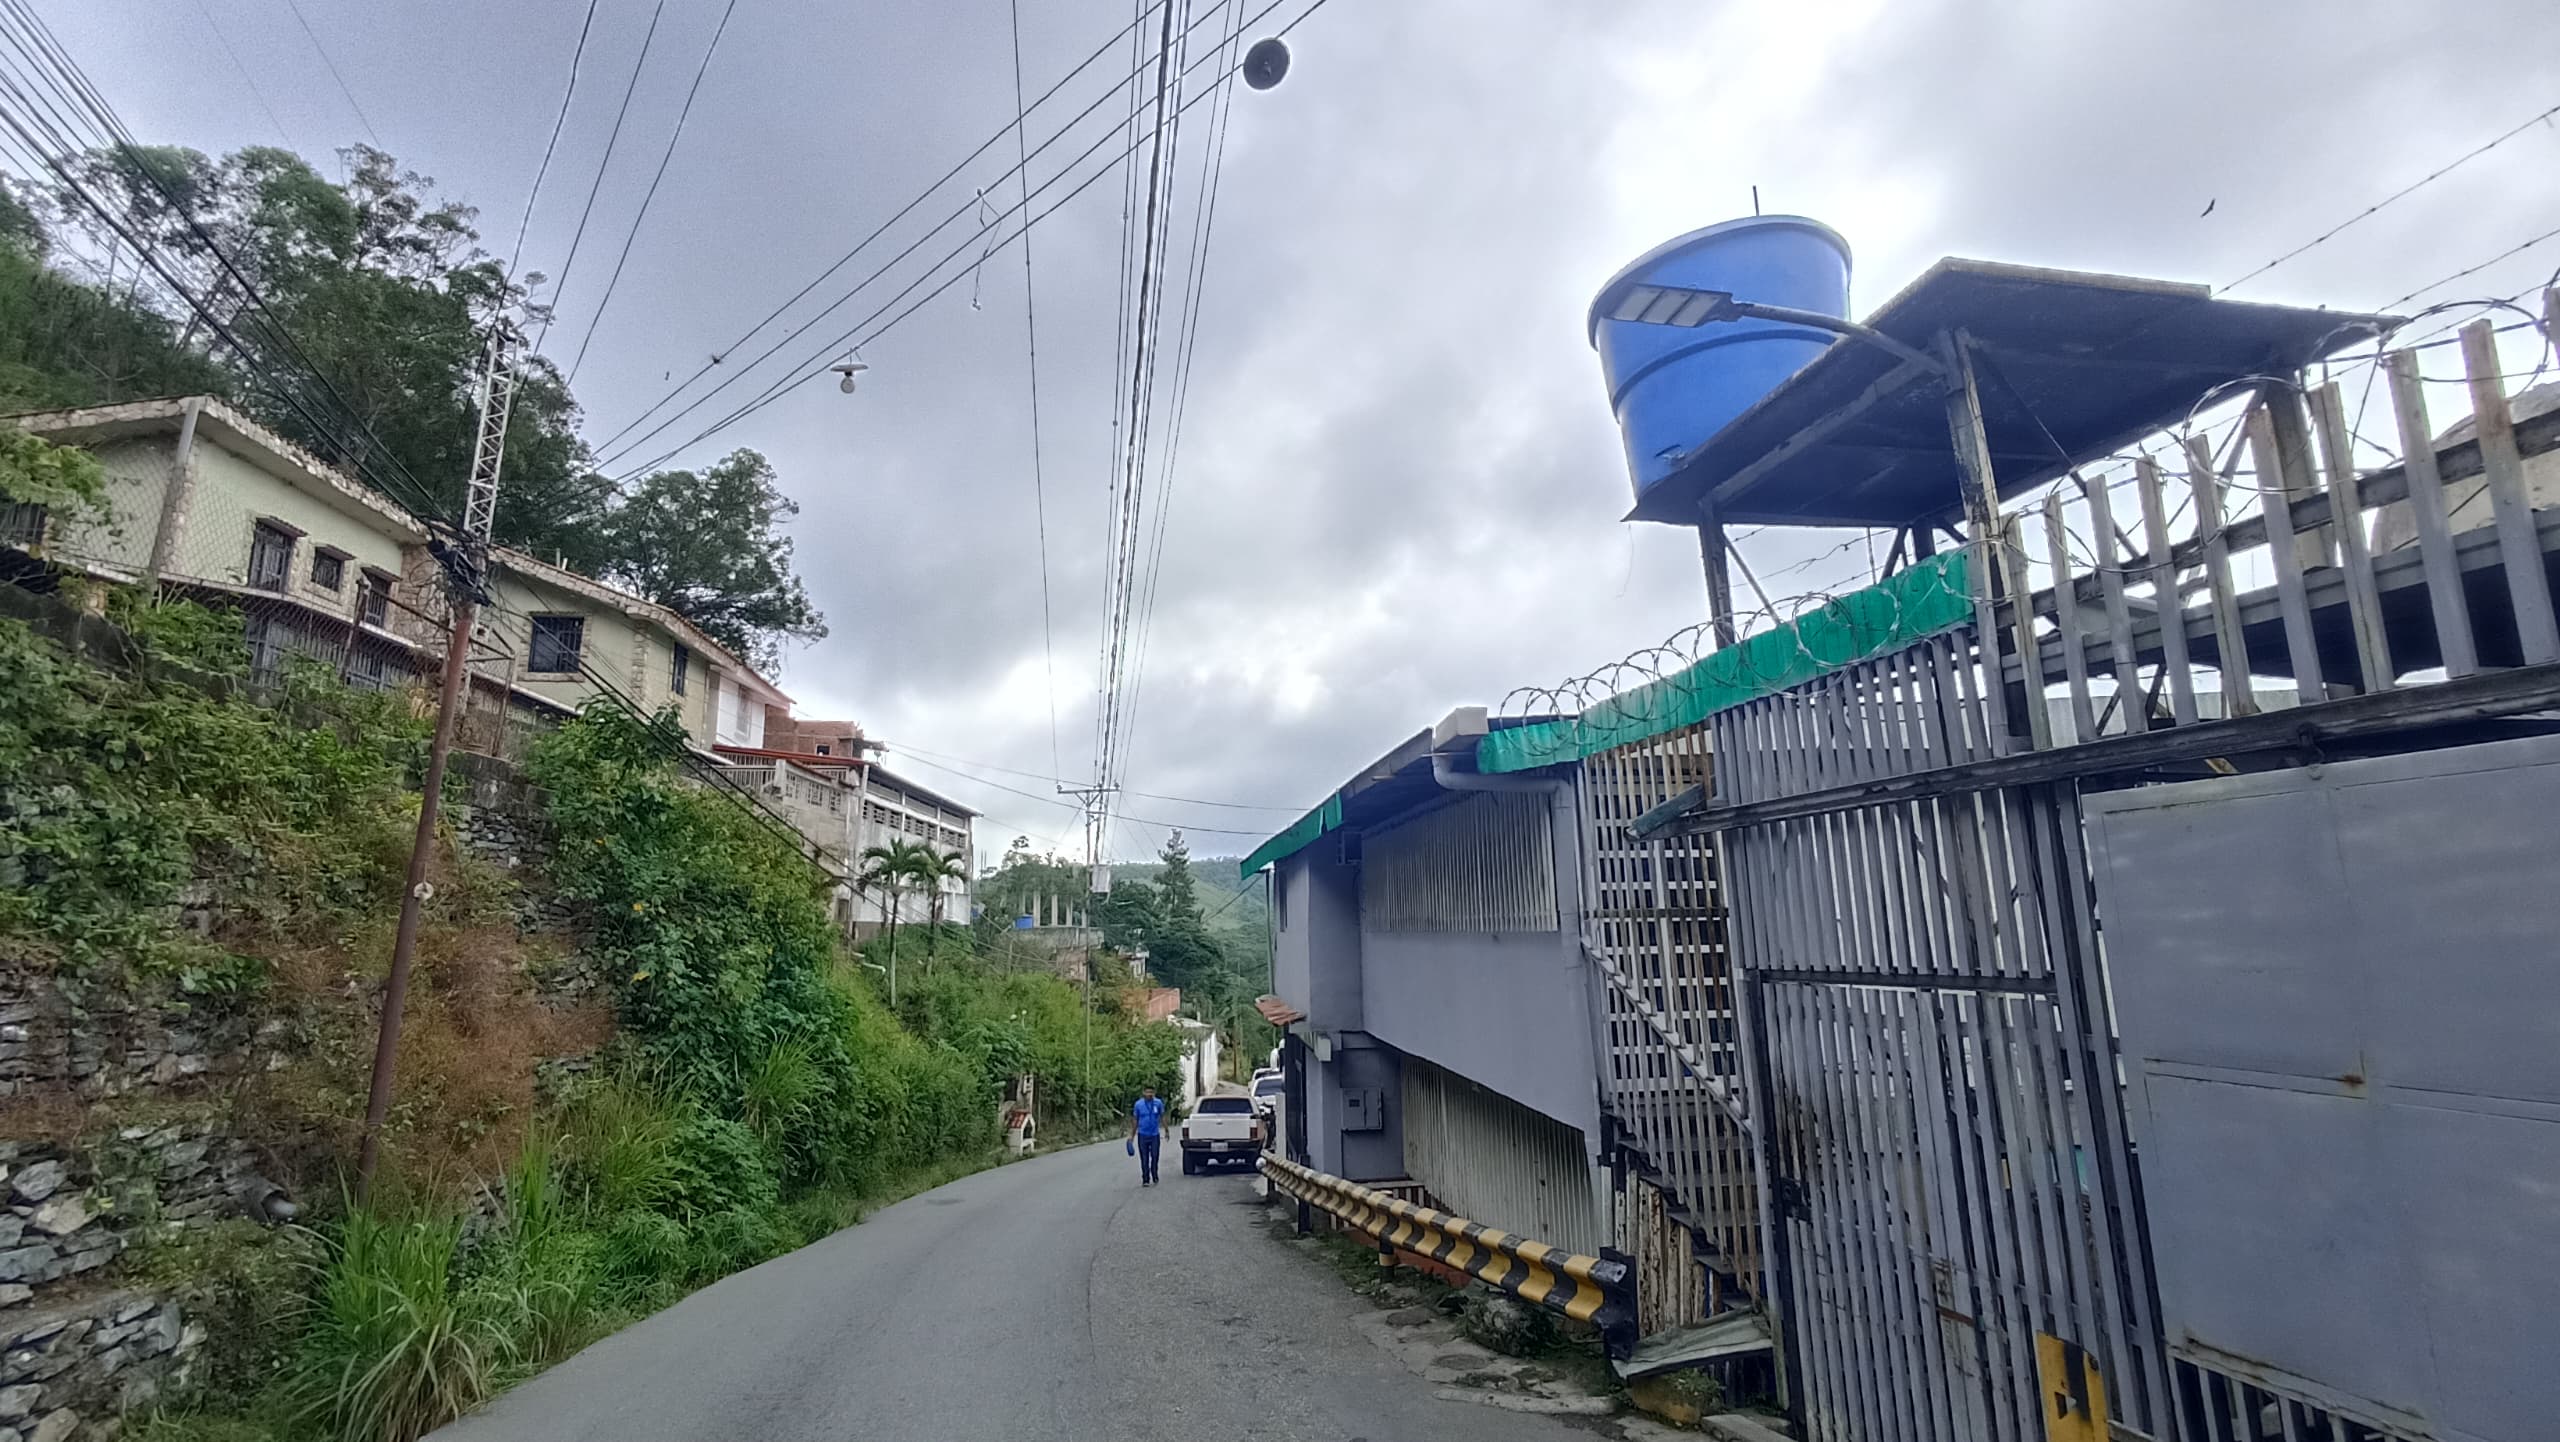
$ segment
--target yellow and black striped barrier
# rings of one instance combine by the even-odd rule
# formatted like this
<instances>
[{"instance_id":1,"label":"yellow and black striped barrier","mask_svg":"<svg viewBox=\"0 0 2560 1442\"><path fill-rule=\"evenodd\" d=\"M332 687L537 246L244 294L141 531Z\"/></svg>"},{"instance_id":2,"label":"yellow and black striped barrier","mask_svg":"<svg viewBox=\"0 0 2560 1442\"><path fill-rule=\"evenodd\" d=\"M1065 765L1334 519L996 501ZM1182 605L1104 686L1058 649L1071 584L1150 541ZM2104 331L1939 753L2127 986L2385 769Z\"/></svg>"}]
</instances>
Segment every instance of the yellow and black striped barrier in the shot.
<instances>
[{"instance_id":1,"label":"yellow and black striped barrier","mask_svg":"<svg viewBox=\"0 0 2560 1442\"><path fill-rule=\"evenodd\" d=\"M1374 1189L1266 1154L1259 1165L1277 1190L1341 1219L1375 1239L1382 1248L1421 1256L1574 1320L1591 1323L1601 1332L1612 1359L1630 1355L1638 1335L1633 1269L1622 1259L1573 1253L1388 1195Z\"/></svg>"}]
</instances>

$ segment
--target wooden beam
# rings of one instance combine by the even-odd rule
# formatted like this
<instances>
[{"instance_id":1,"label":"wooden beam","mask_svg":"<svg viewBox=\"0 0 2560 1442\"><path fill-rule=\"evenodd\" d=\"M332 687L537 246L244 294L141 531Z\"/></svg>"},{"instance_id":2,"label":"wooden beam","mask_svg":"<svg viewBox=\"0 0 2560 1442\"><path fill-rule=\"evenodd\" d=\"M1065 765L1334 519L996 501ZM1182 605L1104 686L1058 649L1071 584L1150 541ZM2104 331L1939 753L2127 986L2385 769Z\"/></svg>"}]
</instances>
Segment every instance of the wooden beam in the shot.
<instances>
[{"instance_id":1,"label":"wooden beam","mask_svg":"<svg viewBox=\"0 0 2560 1442\"><path fill-rule=\"evenodd\" d=\"M1849 786L1695 812L1646 834L1647 839L1724 831L1876 805L2014 786L2042 784L2259 752L2319 747L2424 727L2516 716L2560 707L2560 663L2546 663L2426 685L2355 695L2310 706L2136 734L2111 736L2077 747L2007 755Z\"/></svg>"},{"instance_id":2,"label":"wooden beam","mask_svg":"<svg viewBox=\"0 0 2560 1442\"><path fill-rule=\"evenodd\" d=\"M1725 511L1752 485L1780 466L1819 445L1859 419L1883 401L1898 396L1913 385L1936 375L1935 366L1918 361L1904 361L1891 369L1852 400L1799 431L1710 489L1704 500ZM1682 457L1683 468L1689 459Z\"/></svg>"}]
</instances>

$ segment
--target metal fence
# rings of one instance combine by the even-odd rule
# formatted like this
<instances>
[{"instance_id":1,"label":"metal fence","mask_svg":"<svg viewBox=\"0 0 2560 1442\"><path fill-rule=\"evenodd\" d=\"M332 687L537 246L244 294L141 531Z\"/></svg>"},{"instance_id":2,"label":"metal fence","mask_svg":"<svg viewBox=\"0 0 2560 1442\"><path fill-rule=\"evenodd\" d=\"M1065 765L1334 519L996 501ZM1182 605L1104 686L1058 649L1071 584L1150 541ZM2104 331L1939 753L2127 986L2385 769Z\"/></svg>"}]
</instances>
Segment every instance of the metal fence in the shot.
<instances>
[{"instance_id":1,"label":"metal fence","mask_svg":"<svg viewBox=\"0 0 2560 1442\"><path fill-rule=\"evenodd\" d=\"M1641 840L1628 829L1636 817L1706 779L1711 771L1705 727L1691 727L1586 757L1579 780L1586 907L1581 922L1584 948L1607 987L1602 1086L1607 1113L1644 1182L1660 1190L1668 1214L1695 1236L1699 1257L1713 1275L1707 1309L1710 1315L1731 1299L1747 1303L1759 1296L1761 1218L1751 1148L1740 1120L1743 1096L1721 887L1708 837Z\"/></svg>"},{"instance_id":2,"label":"metal fence","mask_svg":"<svg viewBox=\"0 0 2560 1442\"><path fill-rule=\"evenodd\" d=\"M1714 834L1729 897L1743 1046L1769 1209L1771 1297L1785 1317L1790 1394L1811 1439L2033 1439L2047 1434L2057 1357L2085 1357L2098 1369L2111 1425L2140 1435L2208 1442L2431 1437L2436 1428L2407 1410L2345 1402L2375 1394L2367 1376L2304 1377L2193 1344L2183 1318L2163 1318L2136 1140L2128 1136L2122 1017L2084 831L2083 795L2153 779L2279 768L2363 750L2466 746L2484 721L2550 711L2560 700L2560 623L2549 592L2560 502L2560 409L2514 416L2492 329L2481 321L2459 336L2470 420L2438 434L2415 350L2376 357L2399 443L2378 467L2339 382L2298 386L2264 378L2226 417L2169 437L2019 515L1998 516L1978 467L1973 549L1977 622L1715 715L1713 803L1671 834ZM1979 415L1961 346L1950 421L1960 452ZM2325 1355L2382 1358L2393 1332L2373 1324ZM2547 855L2549 833L2510 821L2493 846ZM2458 1366L2492 1386L2517 1385L2512 1360L2471 1357ZM2404 904L2495 906L2474 887ZM2338 1237L2344 1255L2396 1245L2389 1236ZM2266 677L2290 683L2292 707L2262 706ZM1666 1045L1689 1032L1647 1020ZM2261 1211L2230 1225L2279 1225Z\"/></svg>"}]
</instances>

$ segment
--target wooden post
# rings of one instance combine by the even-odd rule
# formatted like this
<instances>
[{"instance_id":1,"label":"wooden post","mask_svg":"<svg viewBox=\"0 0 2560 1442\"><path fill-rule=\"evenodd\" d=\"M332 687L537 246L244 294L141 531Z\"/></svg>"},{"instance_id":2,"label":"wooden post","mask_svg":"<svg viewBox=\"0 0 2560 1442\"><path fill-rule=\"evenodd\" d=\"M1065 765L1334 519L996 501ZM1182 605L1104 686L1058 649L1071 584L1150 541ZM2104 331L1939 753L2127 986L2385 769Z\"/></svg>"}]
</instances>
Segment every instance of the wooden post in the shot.
<instances>
[{"instance_id":1,"label":"wooden post","mask_svg":"<svg viewBox=\"0 0 2560 1442\"><path fill-rule=\"evenodd\" d=\"M2486 488L2491 499L2502 565L2515 615L2516 632L2525 664L2540 664L2560 659L2560 620L2555 620L2552 598L2537 539L2531 505L2525 491L2522 463L2499 367L2494 328L2486 317L2462 328L2461 344L2472 397Z\"/></svg>"},{"instance_id":2,"label":"wooden post","mask_svg":"<svg viewBox=\"0 0 2560 1442\"><path fill-rule=\"evenodd\" d=\"M1737 633L1734 618L1729 562L1729 541L1713 498L1707 498L1700 503L1699 540L1708 593L1710 617L1719 650L1736 645Z\"/></svg>"},{"instance_id":3,"label":"wooden post","mask_svg":"<svg viewBox=\"0 0 2560 1442\"><path fill-rule=\"evenodd\" d=\"M1963 499L1975 555L1970 577L1987 700L1994 701L1989 718L1998 722L1991 739L1994 751L2003 755L2017 748L2017 724L2007 705L2000 658L2002 646L1996 614L2002 567L2002 545L1996 481L1983 420L1978 382L1970 354L1970 338L1961 331L1940 333L1938 344L1949 379L1946 402L1950 439L1965 480ZM2032 657L2021 657L2030 701L2037 699ZM2045 728L2031 718L2032 736Z\"/></svg>"}]
</instances>

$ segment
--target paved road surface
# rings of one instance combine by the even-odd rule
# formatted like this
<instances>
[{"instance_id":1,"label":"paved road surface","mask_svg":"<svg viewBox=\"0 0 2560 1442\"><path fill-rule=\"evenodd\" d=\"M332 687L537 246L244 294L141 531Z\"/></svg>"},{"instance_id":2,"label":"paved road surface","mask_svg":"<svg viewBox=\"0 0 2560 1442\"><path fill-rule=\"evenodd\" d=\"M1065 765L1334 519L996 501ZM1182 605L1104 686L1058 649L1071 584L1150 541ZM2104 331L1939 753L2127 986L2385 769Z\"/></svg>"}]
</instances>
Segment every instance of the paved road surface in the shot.
<instances>
[{"instance_id":1,"label":"paved road surface","mask_svg":"<svg viewBox=\"0 0 2560 1442\"><path fill-rule=\"evenodd\" d=\"M1118 1144L1103 1144L1007 1165L909 1200L801 1251L728 1279L596 1345L431 1438L430 1442L1058 1442L1557 1442L1589 1439L1566 1422L1432 1397L1432 1387L1346 1325L1363 1304L1320 1264L1264 1234L1244 1176L1182 1177L1169 1158L1163 1186L1142 1191Z\"/></svg>"}]
</instances>

